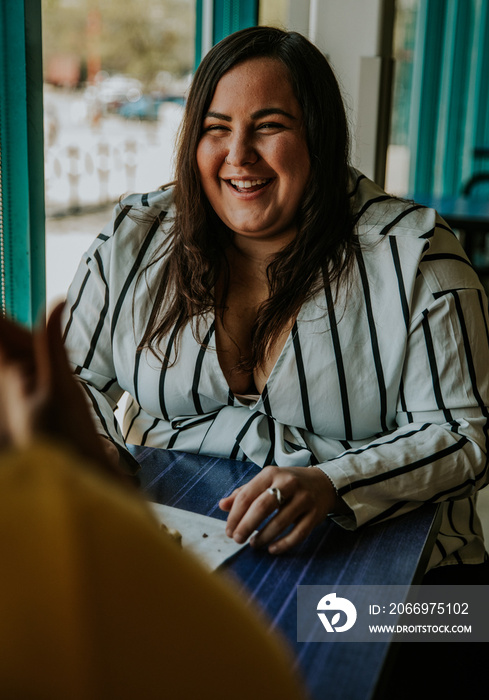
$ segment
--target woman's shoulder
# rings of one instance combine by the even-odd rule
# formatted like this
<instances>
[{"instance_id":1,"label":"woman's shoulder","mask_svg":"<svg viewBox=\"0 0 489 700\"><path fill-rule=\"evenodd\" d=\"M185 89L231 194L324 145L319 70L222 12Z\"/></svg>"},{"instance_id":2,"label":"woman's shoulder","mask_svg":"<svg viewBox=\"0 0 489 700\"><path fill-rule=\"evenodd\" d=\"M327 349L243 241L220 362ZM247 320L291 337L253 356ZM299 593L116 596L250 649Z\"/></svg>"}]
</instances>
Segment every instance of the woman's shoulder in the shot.
<instances>
[{"instance_id":1,"label":"woman's shoulder","mask_svg":"<svg viewBox=\"0 0 489 700\"><path fill-rule=\"evenodd\" d=\"M110 248L127 245L136 247L149 236L155 239L155 243L162 241L166 236L173 220L173 187L163 189L145 193L135 193L124 196L113 208L111 219L97 237L95 245L109 246Z\"/></svg>"},{"instance_id":2,"label":"woman's shoulder","mask_svg":"<svg viewBox=\"0 0 489 700\"><path fill-rule=\"evenodd\" d=\"M130 194L122 198L118 205L120 209L128 208L143 215L152 216L157 216L161 214L168 214L173 207L174 191L174 183L170 183L154 191L143 193L136 193Z\"/></svg>"},{"instance_id":3,"label":"woman's shoulder","mask_svg":"<svg viewBox=\"0 0 489 700\"><path fill-rule=\"evenodd\" d=\"M83 257L87 263L94 259L100 259L104 264L109 260L119 260L129 264L133 258L143 252L145 256L158 249L167 240L173 218L173 188L170 187L146 193L136 193L125 196L114 206L111 217L100 233L95 238Z\"/></svg>"},{"instance_id":4,"label":"woman's shoulder","mask_svg":"<svg viewBox=\"0 0 489 700\"><path fill-rule=\"evenodd\" d=\"M391 195L357 171L352 171L354 194L353 209L357 224L357 234L367 271L385 275L387 269L402 270L403 279L420 277L424 279L433 292L454 286L483 289L459 241L451 229L435 210L417 203Z\"/></svg>"},{"instance_id":5,"label":"woman's shoulder","mask_svg":"<svg viewBox=\"0 0 489 700\"><path fill-rule=\"evenodd\" d=\"M114 210L112 220L113 224L112 233L119 236L123 236L125 232L130 231L130 235L138 237L146 237L149 231L156 229L163 231L168 230L170 222L174 219L173 186L166 187L152 192L130 194L121 199Z\"/></svg>"},{"instance_id":6,"label":"woman's shoulder","mask_svg":"<svg viewBox=\"0 0 489 700\"><path fill-rule=\"evenodd\" d=\"M350 195L352 202L352 209L359 237L372 236L401 236L414 239L431 237L439 223L443 223L435 211L417 203L412 200L402 198L388 193L380 186L355 169L352 169Z\"/></svg>"}]
</instances>

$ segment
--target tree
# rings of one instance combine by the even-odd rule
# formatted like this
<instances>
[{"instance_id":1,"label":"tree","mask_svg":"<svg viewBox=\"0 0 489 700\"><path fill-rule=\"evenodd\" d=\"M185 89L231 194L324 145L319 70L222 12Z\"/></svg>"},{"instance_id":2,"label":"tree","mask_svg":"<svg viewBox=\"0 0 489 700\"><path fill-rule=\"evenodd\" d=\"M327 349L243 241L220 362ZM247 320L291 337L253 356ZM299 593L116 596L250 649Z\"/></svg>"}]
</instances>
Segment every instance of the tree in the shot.
<instances>
[{"instance_id":1,"label":"tree","mask_svg":"<svg viewBox=\"0 0 489 700\"><path fill-rule=\"evenodd\" d=\"M195 13L195 0L103 0L43 0L44 61L46 66L53 55L76 55L82 65L86 65L94 51L99 51L101 69L111 73L121 72L139 78L148 88L162 70L177 75L181 75L191 70L193 64ZM94 36L94 28L89 29L89 19L96 11L100 16L99 36Z\"/></svg>"}]
</instances>

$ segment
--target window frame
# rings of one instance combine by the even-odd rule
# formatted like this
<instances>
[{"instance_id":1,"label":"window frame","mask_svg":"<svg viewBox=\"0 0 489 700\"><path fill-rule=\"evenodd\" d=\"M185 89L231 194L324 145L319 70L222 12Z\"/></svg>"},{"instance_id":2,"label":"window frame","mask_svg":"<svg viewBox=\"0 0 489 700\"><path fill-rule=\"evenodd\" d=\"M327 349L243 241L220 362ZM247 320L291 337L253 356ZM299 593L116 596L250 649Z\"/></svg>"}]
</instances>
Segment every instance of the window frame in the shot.
<instances>
[{"instance_id":1,"label":"window frame","mask_svg":"<svg viewBox=\"0 0 489 700\"><path fill-rule=\"evenodd\" d=\"M0 8L0 147L1 151L0 198L0 245L1 283L0 306L2 315L11 317L28 326L32 326L44 309L46 300L45 261L45 234L43 132L41 0L4 0Z\"/></svg>"}]
</instances>

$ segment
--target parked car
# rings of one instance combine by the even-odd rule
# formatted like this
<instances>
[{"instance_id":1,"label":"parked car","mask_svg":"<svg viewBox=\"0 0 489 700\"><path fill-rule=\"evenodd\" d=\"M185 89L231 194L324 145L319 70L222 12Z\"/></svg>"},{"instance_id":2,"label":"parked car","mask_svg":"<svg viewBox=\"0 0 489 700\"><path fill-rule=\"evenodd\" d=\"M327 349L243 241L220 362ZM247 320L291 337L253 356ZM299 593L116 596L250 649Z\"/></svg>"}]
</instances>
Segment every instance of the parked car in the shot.
<instances>
[{"instance_id":1,"label":"parked car","mask_svg":"<svg viewBox=\"0 0 489 700\"><path fill-rule=\"evenodd\" d=\"M142 95L138 100L126 103L120 106L117 111L123 117L129 119L137 119L150 121L154 121L158 120L159 108L162 104L169 103L178 105L184 108L186 101L182 95L174 95L168 94L166 95Z\"/></svg>"},{"instance_id":2,"label":"parked car","mask_svg":"<svg viewBox=\"0 0 489 700\"><path fill-rule=\"evenodd\" d=\"M119 74L117 74L106 78L97 85L97 98L101 105L109 111L117 111L123 104L135 102L142 98L143 90L142 83L138 79Z\"/></svg>"},{"instance_id":3,"label":"parked car","mask_svg":"<svg viewBox=\"0 0 489 700\"><path fill-rule=\"evenodd\" d=\"M136 119L150 121L157 121L158 117L158 110L159 104L151 96L143 95L140 98L134 101L129 101L119 107L117 111L121 116L127 119Z\"/></svg>"}]
</instances>

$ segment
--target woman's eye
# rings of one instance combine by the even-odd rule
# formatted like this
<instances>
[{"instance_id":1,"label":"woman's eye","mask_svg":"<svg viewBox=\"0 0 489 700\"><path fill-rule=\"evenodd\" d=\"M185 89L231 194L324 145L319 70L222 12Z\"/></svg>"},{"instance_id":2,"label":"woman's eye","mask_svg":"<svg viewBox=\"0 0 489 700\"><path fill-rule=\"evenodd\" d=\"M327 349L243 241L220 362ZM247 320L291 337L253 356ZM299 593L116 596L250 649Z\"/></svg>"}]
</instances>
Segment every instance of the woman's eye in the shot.
<instances>
[{"instance_id":1,"label":"woman's eye","mask_svg":"<svg viewBox=\"0 0 489 700\"><path fill-rule=\"evenodd\" d=\"M204 132L209 133L207 132L212 132L216 133L228 131L228 127L224 125L218 124L211 124L211 125L204 127Z\"/></svg>"},{"instance_id":2,"label":"woman's eye","mask_svg":"<svg viewBox=\"0 0 489 700\"><path fill-rule=\"evenodd\" d=\"M268 123L259 124L258 129L263 131L274 130L279 130L284 128L283 124L271 122L266 122Z\"/></svg>"}]
</instances>

